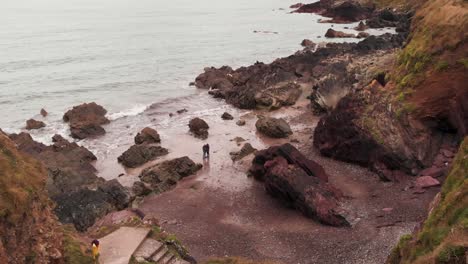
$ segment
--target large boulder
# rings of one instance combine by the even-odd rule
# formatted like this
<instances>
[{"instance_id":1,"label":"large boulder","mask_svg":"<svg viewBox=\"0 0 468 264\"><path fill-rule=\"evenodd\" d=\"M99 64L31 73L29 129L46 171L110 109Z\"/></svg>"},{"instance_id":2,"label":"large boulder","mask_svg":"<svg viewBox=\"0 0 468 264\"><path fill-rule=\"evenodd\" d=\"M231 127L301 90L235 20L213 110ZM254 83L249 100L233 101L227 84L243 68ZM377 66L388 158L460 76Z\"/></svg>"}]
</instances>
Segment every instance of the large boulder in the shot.
<instances>
[{"instance_id":1,"label":"large boulder","mask_svg":"<svg viewBox=\"0 0 468 264\"><path fill-rule=\"evenodd\" d=\"M277 87L273 87L263 90L259 92L255 95L255 100L258 107L266 107L272 109L278 109L283 106L287 106L294 105L299 98L302 93L299 85L293 82Z\"/></svg>"},{"instance_id":2,"label":"large boulder","mask_svg":"<svg viewBox=\"0 0 468 264\"><path fill-rule=\"evenodd\" d=\"M152 128L146 127L143 130L137 134L134 139L135 143L135 144L152 143L160 143L161 141L160 136L156 130Z\"/></svg>"},{"instance_id":3,"label":"large boulder","mask_svg":"<svg viewBox=\"0 0 468 264\"><path fill-rule=\"evenodd\" d=\"M65 122L69 122L70 126L71 135L73 138L82 139L89 137L99 136L105 134L105 129L100 125L106 124L110 122L105 116L107 112L103 107L99 105L94 102L90 103L86 103L76 106L75 106L64 114L63 119Z\"/></svg>"},{"instance_id":4,"label":"large boulder","mask_svg":"<svg viewBox=\"0 0 468 264\"><path fill-rule=\"evenodd\" d=\"M159 193L165 191L169 189L173 186L180 180L185 177L195 174L202 166L201 164L197 164L190 159L186 156L179 158L177 158L159 163L151 167L145 169L139 176L142 182L148 183L151 186L152 190Z\"/></svg>"},{"instance_id":5,"label":"large boulder","mask_svg":"<svg viewBox=\"0 0 468 264\"><path fill-rule=\"evenodd\" d=\"M199 118L194 118L190 120L189 125L190 132L192 132L195 137L202 139L206 139L208 136L208 131L209 127L208 125L203 119Z\"/></svg>"},{"instance_id":6,"label":"large boulder","mask_svg":"<svg viewBox=\"0 0 468 264\"><path fill-rule=\"evenodd\" d=\"M326 31L325 37L330 38L353 38L357 36L355 35L350 33L346 33L341 31L337 31L330 28Z\"/></svg>"},{"instance_id":7,"label":"large boulder","mask_svg":"<svg viewBox=\"0 0 468 264\"><path fill-rule=\"evenodd\" d=\"M144 164L149 161L153 160L161 156L168 154L168 150L160 146L156 146L147 144L142 144L138 145L134 145L132 146L118 157L118 162L122 163L125 166L131 168L135 168Z\"/></svg>"},{"instance_id":8,"label":"large boulder","mask_svg":"<svg viewBox=\"0 0 468 264\"><path fill-rule=\"evenodd\" d=\"M232 152L229 153L231 157L232 160L235 161L240 160L249 155L257 151L250 143L245 143L242 148L238 151Z\"/></svg>"},{"instance_id":9,"label":"large boulder","mask_svg":"<svg viewBox=\"0 0 468 264\"><path fill-rule=\"evenodd\" d=\"M283 138L287 137L292 134L292 132L289 125L288 124L285 120L281 118L264 117L260 116L255 125L258 131L261 133L270 137L277 138Z\"/></svg>"},{"instance_id":10,"label":"large boulder","mask_svg":"<svg viewBox=\"0 0 468 264\"><path fill-rule=\"evenodd\" d=\"M30 119L26 121L26 129L29 130L37 129L45 127L47 125L44 122L35 120L36 119Z\"/></svg>"},{"instance_id":11,"label":"large boulder","mask_svg":"<svg viewBox=\"0 0 468 264\"><path fill-rule=\"evenodd\" d=\"M129 204L131 200L131 196L129 190L128 190L119 183L117 179L112 179L114 180L107 181L99 186L98 190L108 195L108 196L107 200L119 210L125 209Z\"/></svg>"},{"instance_id":12,"label":"large boulder","mask_svg":"<svg viewBox=\"0 0 468 264\"><path fill-rule=\"evenodd\" d=\"M252 164L250 171L256 178L264 182L266 191L272 196L280 200L287 206L295 209L301 212L306 216L315 219L324 224L335 226L349 226L348 222L342 214L343 210L340 206L339 200L342 196L340 191L327 182L328 177L322 167L318 164L306 158L299 151L289 144L279 146L275 146L268 149L257 152Z\"/></svg>"}]
</instances>

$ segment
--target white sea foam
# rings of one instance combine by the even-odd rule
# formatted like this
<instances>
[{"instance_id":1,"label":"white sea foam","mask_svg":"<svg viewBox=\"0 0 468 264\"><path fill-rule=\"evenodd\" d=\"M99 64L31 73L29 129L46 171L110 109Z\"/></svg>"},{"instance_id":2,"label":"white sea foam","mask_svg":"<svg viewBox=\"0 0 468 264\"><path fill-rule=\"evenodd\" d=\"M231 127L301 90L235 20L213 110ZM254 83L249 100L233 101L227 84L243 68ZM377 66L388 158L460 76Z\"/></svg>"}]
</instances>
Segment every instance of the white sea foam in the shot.
<instances>
[{"instance_id":1,"label":"white sea foam","mask_svg":"<svg viewBox=\"0 0 468 264\"><path fill-rule=\"evenodd\" d=\"M129 109L128 109L114 113L109 114L107 115L108 119L113 120L114 120L125 117L131 116L135 116L140 114L144 112L148 107L149 106L143 105L136 105Z\"/></svg>"}]
</instances>

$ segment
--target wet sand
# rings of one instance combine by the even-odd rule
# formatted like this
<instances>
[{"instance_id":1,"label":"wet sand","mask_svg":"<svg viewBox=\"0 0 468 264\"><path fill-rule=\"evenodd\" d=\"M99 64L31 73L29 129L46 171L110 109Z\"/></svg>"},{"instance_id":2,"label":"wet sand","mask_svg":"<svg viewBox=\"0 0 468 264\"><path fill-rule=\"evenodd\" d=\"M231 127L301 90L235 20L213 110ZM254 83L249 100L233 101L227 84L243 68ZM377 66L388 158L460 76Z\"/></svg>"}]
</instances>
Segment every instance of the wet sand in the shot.
<instances>
[{"instance_id":1,"label":"wet sand","mask_svg":"<svg viewBox=\"0 0 468 264\"><path fill-rule=\"evenodd\" d=\"M410 232L425 217L429 203L437 192L439 188L433 188L417 196L408 188L411 184L410 180L398 183L385 183L379 180L377 176L364 168L322 157L312 148L312 135L318 119L308 107L308 102L303 98L294 106L267 113L263 112L258 113L287 118L294 133L289 139L269 139L259 136L255 131L256 112L248 113L233 109L229 112L235 116L234 121L224 121L220 117L224 109L204 117L210 125L210 135L207 141L212 147L211 161L198 174L187 178L178 183L177 188L162 194L145 197L139 208L146 214L158 218L164 228L178 237L196 259L202 261L211 257L238 256L260 260L271 260L283 263L383 263L400 236ZM349 210L349 218L354 226L350 228L338 228L325 226L303 216L299 212L286 208L266 193L262 184L246 176L253 155L233 164L229 157L229 152L240 148L230 139L240 135L258 149L296 139L300 143L292 143L309 157L322 165L330 176L330 181L342 190L346 197L342 205ZM163 144L172 151L167 158L186 155L198 162L202 162L201 146L205 142L196 139L185 132L175 138L163 137ZM243 128L235 125L238 115L246 115L247 124ZM176 133L178 128L173 128Z\"/></svg>"}]
</instances>

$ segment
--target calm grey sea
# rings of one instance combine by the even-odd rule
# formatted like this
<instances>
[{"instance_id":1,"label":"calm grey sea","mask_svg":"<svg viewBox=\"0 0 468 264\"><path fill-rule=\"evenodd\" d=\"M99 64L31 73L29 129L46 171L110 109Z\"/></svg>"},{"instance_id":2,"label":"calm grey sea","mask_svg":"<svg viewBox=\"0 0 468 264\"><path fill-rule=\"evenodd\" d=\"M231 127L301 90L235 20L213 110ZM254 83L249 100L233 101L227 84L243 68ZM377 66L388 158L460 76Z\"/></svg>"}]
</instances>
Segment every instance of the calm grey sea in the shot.
<instances>
[{"instance_id":1,"label":"calm grey sea","mask_svg":"<svg viewBox=\"0 0 468 264\"><path fill-rule=\"evenodd\" d=\"M200 1L180 0L163 1L157 0L2 0L0 13L0 128L12 132L24 127L26 119L37 116L42 106L52 114L46 121L50 123L58 122L65 111L72 106L84 102L95 101L108 109L111 118L115 119L124 116L135 115L143 111L148 105L195 93L195 89L187 85L207 66L231 65L235 67L251 64L257 61L269 62L278 57L289 55L300 48L299 44L305 37L319 42L318 36L322 36L330 25L317 23L318 16L307 14L290 14L289 6L298 0L204 0ZM253 33L254 30L279 32L279 34Z\"/></svg>"}]
</instances>

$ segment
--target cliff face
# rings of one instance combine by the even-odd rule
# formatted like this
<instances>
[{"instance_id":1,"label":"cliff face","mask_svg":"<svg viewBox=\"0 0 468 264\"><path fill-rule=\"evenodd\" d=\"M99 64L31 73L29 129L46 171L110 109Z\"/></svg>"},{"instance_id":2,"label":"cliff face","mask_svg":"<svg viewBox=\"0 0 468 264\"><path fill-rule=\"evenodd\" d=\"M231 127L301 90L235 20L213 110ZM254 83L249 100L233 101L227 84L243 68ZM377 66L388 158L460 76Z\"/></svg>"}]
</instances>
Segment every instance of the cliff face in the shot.
<instances>
[{"instance_id":1,"label":"cliff face","mask_svg":"<svg viewBox=\"0 0 468 264\"><path fill-rule=\"evenodd\" d=\"M461 145L440 193L435 198L432 204L428 217L420 228L411 235L407 235L402 237L399 243L395 248L387 261L388 264L421 263L466 263L466 253L468 249L468 140L467 136Z\"/></svg>"},{"instance_id":2,"label":"cliff face","mask_svg":"<svg viewBox=\"0 0 468 264\"><path fill-rule=\"evenodd\" d=\"M465 29L468 28L468 3L460 0L444 0L424 1L413 1L411 7L416 8L409 36L404 47L394 53L393 62L379 69L385 80L372 83L350 94L332 111L320 121L315 132L314 144L324 155L370 167L384 179L393 180L403 172L410 175L416 175L423 169L431 166L444 139L455 137L458 142L468 133L468 90L466 86L468 79L468 47L466 43L468 34ZM399 5L400 1L376 1L383 5ZM376 63L381 59L376 57Z\"/></svg>"},{"instance_id":3,"label":"cliff face","mask_svg":"<svg viewBox=\"0 0 468 264\"><path fill-rule=\"evenodd\" d=\"M0 130L0 258L8 263L79 263L73 260L81 259L83 263L90 263L91 259L83 255L79 244L71 237L71 233L65 232L63 227L58 222L52 210L53 205L45 190L45 184L47 172L40 162L19 152L13 142L4 134Z\"/></svg>"}]
</instances>

